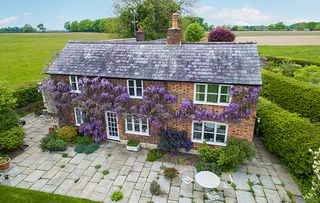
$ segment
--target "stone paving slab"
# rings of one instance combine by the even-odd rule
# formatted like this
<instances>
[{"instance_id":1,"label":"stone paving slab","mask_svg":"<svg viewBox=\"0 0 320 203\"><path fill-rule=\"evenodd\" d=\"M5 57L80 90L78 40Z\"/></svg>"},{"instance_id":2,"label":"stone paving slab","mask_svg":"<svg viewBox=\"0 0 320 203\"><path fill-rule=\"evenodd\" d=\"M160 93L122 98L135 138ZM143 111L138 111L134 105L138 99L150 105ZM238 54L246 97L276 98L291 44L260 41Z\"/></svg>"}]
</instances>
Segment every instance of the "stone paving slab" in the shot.
<instances>
[{"instance_id":1,"label":"stone paving slab","mask_svg":"<svg viewBox=\"0 0 320 203\"><path fill-rule=\"evenodd\" d=\"M194 177L196 171L194 167L159 161L151 162L146 161L148 150L144 149L139 152L130 152L126 150L125 146L117 143L109 142L102 144L96 152L88 155L74 153L74 147L67 147L68 158L62 158L61 152L57 153L42 152L38 146L41 139L46 133L48 127L56 123L54 120L44 117L37 117L28 114L24 119L28 122L24 127L26 134L25 142L30 145L25 152L14 158L11 163L11 168L7 172L10 180L6 180L0 175L0 183L17 187L26 188L75 197L81 197L103 202L111 202L111 196L114 191L123 191L124 197L120 202L164 202L176 203L181 202L208 202L245 203L256 202L260 203L282 202L280 201L292 202L287 193L292 192L295 202L304 202L299 188L285 168L274 155L270 154L260 140L255 138L254 143L257 157L238 168L236 172L228 172L221 175L221 183L217 189L219 200L211 201L204 199L204 189L196 183L186 184L181 181L181 175L171 180L164 177L160 171L160 167L174 167L179 171L185 171L190 177ZM152 181L156 181L161 185L162 193L159 197L151 194L149 188ZM102 175L103 170L108 170L110 174ZM101 165L100 169L96 170L95 165Z\"/></svg>"}]
</instances>

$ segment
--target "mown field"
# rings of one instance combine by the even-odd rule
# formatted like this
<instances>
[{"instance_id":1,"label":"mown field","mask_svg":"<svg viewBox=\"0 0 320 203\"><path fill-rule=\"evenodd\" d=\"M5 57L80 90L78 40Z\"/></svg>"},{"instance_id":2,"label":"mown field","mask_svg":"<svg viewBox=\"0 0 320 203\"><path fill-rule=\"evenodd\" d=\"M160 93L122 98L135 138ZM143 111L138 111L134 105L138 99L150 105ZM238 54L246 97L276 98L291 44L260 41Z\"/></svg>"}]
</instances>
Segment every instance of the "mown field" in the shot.
<instances>
[{"instance_id":1,"label":"mown field","mask_svg":"<svg viewBox=\"0 0 320 203\"><path fill-rule=\"evenodd\" d=\"M50 61L52 55L60 50L64 47L68 40L106 40L108 39L119 38L119 36L115 34L93 33L33 33L31 34L0 34L0 80L6 80L13 86L30 81L37 81L45 77L41 72L47 62ZM320 61L320 46L259 46L259 52L264 56L268 55L275 56L280 56L317 61ZM236 32L238 36L264 36L274 35L276 32ZM297 33L296 35L320 35L320 32L279 32L279 35L286 35L291 36Z\"/></svg>"},{"instance_id":2,"label":"mown field","mask_svg":"<svg viewBox=\"0 0 320 203\"><path fill-rule=\"evenodd\" d=\"M11 85L15 85L30 81L37 81L46 76L41 74L41 71L44 67L47 61L49 61L54 53L60 50L64 47L68 40L105 40L119 37L115 34L93 33L34 33L30 34L0 34L0 80L7 80Z\"/></svg>"}]
</instances>

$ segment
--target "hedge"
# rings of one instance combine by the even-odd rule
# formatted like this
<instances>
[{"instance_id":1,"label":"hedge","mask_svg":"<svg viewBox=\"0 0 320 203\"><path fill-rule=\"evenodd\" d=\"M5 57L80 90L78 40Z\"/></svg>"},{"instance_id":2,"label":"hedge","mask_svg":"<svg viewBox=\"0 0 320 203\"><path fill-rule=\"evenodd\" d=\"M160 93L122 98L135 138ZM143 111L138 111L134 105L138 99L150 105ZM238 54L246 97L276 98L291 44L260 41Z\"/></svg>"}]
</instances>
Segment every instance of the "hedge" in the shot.
<instances>
[{"instance_id":1,"label":"hedge","mask_svg":"<svg viewBox=\"0 0 320 203\"><path fill-rule=\"evenodd\" d=\"M263 86L261 94L264 97L276 103L281 107L291 112L295 112L299 114L303 117L309 118L313 122L320 122L320 85L313 84L306 82L304 82L275 73L262 69L262 74Z\"/></svg>"},{"instance_id":2,"label":"hedge","mask_svg":"<svg viewBox=\"0 0 320 203\"><path fill-rule=\"evenodd\" d=\"M310 148L314 150L319 148L320 144L320 126L312 123L306 118L301 118L298 114L289 112L281 108L275 104L263 98L260 98L257 115L262 120L259 124L259 131L262 135L268 149L279 156L292 174L298 179L300 186L304 185L303 189L307 189L311 177L313 173L312 167L313 159L309 151Z\"/></svg>"},{"instance_id":3,"label":"hedge","mask_svg":"<svg viewBox=\"0 0 320 203\"><path fill-rule=\"evenodd\" d=\"M41 93L39 92L38 91L38 87L36 83L27 83L29 84L24 84L19 86L15 88L14 95L15 98L17 98L16 108L17 106L17 108L26 106L34 102L41 101L42 99Z\"/></svg>"},{"instance_id":4,"label":"hedge","mask_svg":"<svg viewBox=\"0 0 320 203\"><path fill-rule=\"evenodd\" d=\"M261 58L265 58L267 60L271 60L277 62L282 62L284 60L289 60L294 63L301 65L301 66L314 65L320 66L320 62L316 61L305 60L303 59L298 59L286 57L274 56L265 56Z\"/></svg>"}]
</instances>

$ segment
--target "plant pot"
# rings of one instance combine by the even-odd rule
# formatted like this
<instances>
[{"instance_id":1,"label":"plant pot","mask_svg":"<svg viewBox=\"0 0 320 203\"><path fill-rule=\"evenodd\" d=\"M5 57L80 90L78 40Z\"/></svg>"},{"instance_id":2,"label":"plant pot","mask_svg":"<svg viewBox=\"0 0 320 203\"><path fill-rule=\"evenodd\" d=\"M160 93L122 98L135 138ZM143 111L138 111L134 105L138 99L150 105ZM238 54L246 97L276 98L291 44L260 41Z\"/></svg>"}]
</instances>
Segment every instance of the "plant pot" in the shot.
<instances>
[{"instance_id":1,"label":"plant pot","mask_svg":"<svg viewBox=\"0 0 320 203\"><path fill-rule=\"evenodd\" d=\"M8 161L2 164L0 164L0 170L5 170L9 168L11 159L9 157Z\"/></svg>"},{"instance_id":2,"label":"plant pot","mask_svg":"<svg viewBox=\"0 0 320 203\"><path fill-rule=\"evenodd\" d=\"M135 151L136 152L140 150L140 145L134 146L128 146L127 144L127 150L130 151Z\"/></svg>"}]
</instances>

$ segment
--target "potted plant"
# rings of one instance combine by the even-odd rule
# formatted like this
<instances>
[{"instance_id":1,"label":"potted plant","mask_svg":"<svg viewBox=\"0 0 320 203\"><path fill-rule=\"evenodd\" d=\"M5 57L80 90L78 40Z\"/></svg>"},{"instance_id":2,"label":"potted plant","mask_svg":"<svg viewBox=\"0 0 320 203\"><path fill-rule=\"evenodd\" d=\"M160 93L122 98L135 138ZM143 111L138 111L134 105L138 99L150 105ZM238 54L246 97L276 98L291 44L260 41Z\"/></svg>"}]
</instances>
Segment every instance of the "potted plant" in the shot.
<instances>
[{"instance_id":1,"label":"potted plant","mask_svg":"<svg viewBox=\"0 0 320 203\"><path fill-rule=\"evenodd\" d=\"M9 164L11 159L6 155L0 155L0 168L1 170L5 170L9 168Z\"/></svg>"},{"instance_id":2,"label":"potted plant","mask_svg":"<svg viewBox=\"0 0 320 203\"><path fill-rule=\"evenodd\" d=\"M140 142L136 140L129 140L127 143L127 150L130 151L139 151L140 149Z\"/></svg>"}]
</instances>

